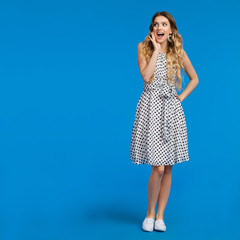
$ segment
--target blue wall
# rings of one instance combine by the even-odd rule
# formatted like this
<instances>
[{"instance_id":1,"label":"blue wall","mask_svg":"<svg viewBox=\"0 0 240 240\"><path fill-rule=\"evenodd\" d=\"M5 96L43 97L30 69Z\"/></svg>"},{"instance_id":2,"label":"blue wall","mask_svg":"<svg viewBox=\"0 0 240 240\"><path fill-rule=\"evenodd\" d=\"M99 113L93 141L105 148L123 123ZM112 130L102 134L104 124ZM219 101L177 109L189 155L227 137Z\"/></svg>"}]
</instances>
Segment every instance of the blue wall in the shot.
<instances>
[{"instance_id":1,"label":"blue wall","mask_svg":"<svg viewBox=\"0 0 240 240\"><path fill-rule=\"evenodd\" d=\"M140 75L137 63L137 44L145 39L153 14L159 11L167 11L172 14L177 23L178 29L184 40L183 45L199 77L199 85L182 103L185 112L188 132L190 161L173 167L171 194L164 215L167 229L164 235L167 239L240 239L240 234L237 230L240 211L239 202L240 198L239 115L239 15L240 6L238 1L173 1L169 2L151 1L122 1L117 2L99 1L83 2L71 1L5 1L0 3L0 99L1 105L0 114L0 184L0 240L16 239L69 239L146 239L149 235L140 229L147 210L147 186L152 167L145 165L137 166L132 164L130 158L130 138L137 102L142 91L143 80ZM159 239L161 233L151 232L151 236ZM185 73L184 89L189 81Z\"/></svg>"}]
</instances>

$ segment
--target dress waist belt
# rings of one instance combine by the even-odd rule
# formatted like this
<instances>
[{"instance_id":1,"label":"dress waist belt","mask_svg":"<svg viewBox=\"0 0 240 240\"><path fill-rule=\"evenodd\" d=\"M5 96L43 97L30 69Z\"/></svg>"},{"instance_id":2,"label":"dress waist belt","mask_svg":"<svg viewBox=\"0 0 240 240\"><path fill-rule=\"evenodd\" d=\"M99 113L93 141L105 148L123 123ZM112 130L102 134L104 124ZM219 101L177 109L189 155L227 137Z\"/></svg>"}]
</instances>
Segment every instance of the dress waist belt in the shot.
<instances>
[{"instance_id":1,"label":"dress waist belt","mask_svg":"<svg viewBox=\"0 0 240 240\"><path fill-rule=\"evenodd\" d=\"M174 106L175 108L174 101L170 98L176 98L176 91L175 86L171 86L166 83L163 82L156 85L144 84L144 91L152 91L157 92L157 95L161 98L163 99L163 124L162 135L161 137L166 140L164 141L169 141L172 134L172 125L174 114Z\"/></svg>"}]
</instances>

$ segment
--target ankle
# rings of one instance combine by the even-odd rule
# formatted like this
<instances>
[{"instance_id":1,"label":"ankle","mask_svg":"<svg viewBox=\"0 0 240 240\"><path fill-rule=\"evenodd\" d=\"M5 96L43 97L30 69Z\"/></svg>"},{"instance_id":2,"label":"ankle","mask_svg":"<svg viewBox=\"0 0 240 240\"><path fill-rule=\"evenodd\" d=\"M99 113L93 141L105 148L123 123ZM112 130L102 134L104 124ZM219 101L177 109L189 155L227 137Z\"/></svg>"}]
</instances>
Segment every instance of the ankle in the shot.
<instances>
[{"instance_id":1,"label":"ankle","mask_svg":"<svg viewBox=\"0 0 240 240\"><path fill-rule=\"evenodd\" d=\"M155 212L153 211L151 211L153 212L147 211L147 218L153 218L154 220L155 216Z\"/></svg>"},{"instance_id":2,"label":"ankle","mask_svg":"<svg viewBox=\"0 0 240 240\"><path fill-rule=\"evenodd\" d=\"M161 219L163 220L163 215L159 214L156 215L156 220Z\"/></svg>"}]
</instances>

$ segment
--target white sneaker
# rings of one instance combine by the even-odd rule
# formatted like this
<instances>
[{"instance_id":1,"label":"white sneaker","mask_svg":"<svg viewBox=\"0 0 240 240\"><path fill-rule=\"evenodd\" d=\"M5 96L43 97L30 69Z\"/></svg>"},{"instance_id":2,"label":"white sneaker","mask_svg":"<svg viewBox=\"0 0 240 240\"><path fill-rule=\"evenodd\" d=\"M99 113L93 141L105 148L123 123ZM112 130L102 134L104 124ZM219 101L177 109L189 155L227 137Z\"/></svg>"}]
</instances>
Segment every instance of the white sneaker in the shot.
<instances>
[{"instance_id":1,"label":"white sneaker","mask_svg":"<svg viewBox=\"0 0 240 240\"><path fill-rule=\"evenodd\" d=\"M142 225L143 230L151 232L152 230L153 232L154 224L154 219L152 218L145 218Z\"/></svg>"},{"instance_id":2,"label":"white sneaker","mask_svg":"<svg viewBox=\"0 0 240 240\"><path fill-rule=\"evenodd\" d=\"M161 219L159 219L155 221L154 229L160 231L166 231L166 226L163 220Z\"/></svg>"}]
</instances>

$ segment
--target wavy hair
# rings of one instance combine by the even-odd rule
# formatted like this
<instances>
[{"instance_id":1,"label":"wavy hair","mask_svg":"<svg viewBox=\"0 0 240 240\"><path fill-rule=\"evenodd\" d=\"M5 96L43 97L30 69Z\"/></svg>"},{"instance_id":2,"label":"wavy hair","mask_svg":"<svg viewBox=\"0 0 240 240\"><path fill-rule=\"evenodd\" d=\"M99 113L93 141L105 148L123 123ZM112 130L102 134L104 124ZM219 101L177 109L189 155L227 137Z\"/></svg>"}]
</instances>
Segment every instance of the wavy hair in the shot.
<instances>
[{"instance_id":1,"label":"wavy hair","mask_svg":"<svg viewBox=\"0 0 240 240\"><path fill-rule=\"evenodd\" d=\"M176 78L177 76L177 84L176 82L177 90L180 91L181 89L182 81L181 72L181 68L185 69L184 68L183 63L183 57L184 53L183 48L183 40L177 29L176 23L172 15L165 11L161 11L163 12L158 12L153 15L151 24L149 28L150 32L143 42L143 54L145 57L147 63L149 62L154 50L154 47L152 42L149 38L148 36L151 36L151 32L153 31L153 27L155 19L158 16L162 16L166 17L169 21L172 32L170 39L173 42L168 42L167 51L166 55L168 72L167 73L168 80L175 83ZM153 74L150 79L150 83L152 82L154 75L155 74Z\"/></svg>"}]
</instances>

